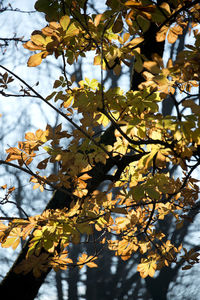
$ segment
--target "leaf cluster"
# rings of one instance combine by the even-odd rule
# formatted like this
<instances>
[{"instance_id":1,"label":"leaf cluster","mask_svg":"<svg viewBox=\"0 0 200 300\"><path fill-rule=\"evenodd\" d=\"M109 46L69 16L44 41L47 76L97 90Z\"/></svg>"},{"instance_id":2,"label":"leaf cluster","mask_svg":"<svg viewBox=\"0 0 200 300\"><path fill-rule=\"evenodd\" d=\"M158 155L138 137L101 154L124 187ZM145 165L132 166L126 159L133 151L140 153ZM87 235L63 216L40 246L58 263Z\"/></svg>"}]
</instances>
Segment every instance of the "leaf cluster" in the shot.
<instances>
[{"instance_id":1,"label":"leaf cluster","mask_svg":"<svg viewBox=\"0 0 200 300\"><path fill-rule=\"evenodd\" d=\"M198 30L194 31L195 43L179 54L176 60L170 60L165 67L162 58L155 52L150 61L142 52L142 48L150 39L147 34L153 23L156 27L155 36L156 42L161 43L167 39L169 43L174 43L188 25L190 18L194 27L199 16L200 7L197 1L170 1L159 5L152 1L107 1L107 10L102 14L88 15L87 10L87 1L69 1L70 5L66 3L65 11L58 19L60 4L56 1L50 1L38 0L35 7L39 11L45 12L49 25L39 31L33 32L31 39L23 46L30 51L40 51L29 58L28 67L37 67L48 55L62 56L64 67L64 75L55 80L51 94L44 98L36 93L38 97L74 126L71 133L62 130L62 123L53 130L49 124L45 130L38 129L35 133L29 132L25 134L25 140L18 143L18 147L11 147L6 150L8 154L5 164L11 165L10 161L17 160L20 168L31 175L30 181L35 184L33 188L39 188L43 192L48 185L70 197L65 209L46 210L40 215L20 220L16 219L11 220L8 225L1 224L1 246L16 248L21 238L25 239L30 235L29 250L25 261L15 271L27 273L32 270L36 277L52 266L55 270L77 265L81 268L85 264L89 267L97 267L95 261L100 252L96 249L95 230L101 233L98 243L102 247L106 246L125 261L137 252L142 256L141 261L137 268L142 278L154 275L155 271L177 262L177 255L181 250L181 245L176 246L166 237L166 233L157 230L157 222L164 222L168 215L174 216L175 226L182 227L184 217L197 203L199 191L198 180L192 177L192 172L200 165L199 138L200 111L191 87L197 87L200 74L198 61L199 57L200 36ZM73 81L68 81L65 66L75 64L79 57L84 57L89 50L94 54L94 64L106 70L111 69L119 76L122 64L130 65L130 59L135 58L135 71L143 75L145 79L136 90L130 90L125 93L120 87L105 89L101 71L101 80L85 78L79 82L77 87L73 87ZM82 237L85 244L89 239L94 238L94 255L82 254L77 262L72 262L68 255L69 243L79 244ZM160 113L159 106L167 96L175 100L176 116L166 116ZM39 173L55 162L59 163L58 173L43 176ZM173 166L180 166L182 177L175 179L167 170L169 163ZM37 166L34 172L28 168L37 154L42 152L45 157ZM184 252L186 261L197 262L197 254ZM13 79L4 73L1 86L5 88ZM177 101L174 94L177 89L187 96L182 100ZM102 192L98 187L106 180L110 181L106 191ZM80 114L80 125L76 124L73 119L75 110ZM61 139L70 139L68 148L64 150ZM110 140L104 139L109 130L112 136ZM60 110L53 105L58 101ZM102 128L95 134L94 128ZM185 113L184 108L189 108L189 113Z\"/></svg>"}]
</instances>

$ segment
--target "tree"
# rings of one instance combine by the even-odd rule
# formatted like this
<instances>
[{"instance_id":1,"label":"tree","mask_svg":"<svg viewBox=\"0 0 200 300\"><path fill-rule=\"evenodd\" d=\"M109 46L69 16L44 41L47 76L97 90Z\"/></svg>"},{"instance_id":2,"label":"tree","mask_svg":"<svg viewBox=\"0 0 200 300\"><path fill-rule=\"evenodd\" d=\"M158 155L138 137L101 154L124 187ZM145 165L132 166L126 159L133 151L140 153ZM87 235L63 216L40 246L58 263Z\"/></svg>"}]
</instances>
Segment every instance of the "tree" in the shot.
<instances>
[{"instance_id":1,"label":"tree","mask_svg":"<svg viewBox=\"0 0 200 300\"><path fill-rule=\"evenodd\" d=\"M52 93L44 97L18 75L1 65L5 73L1 76L1 87L6 90L7 86L12 84L14 78L22 84L30 97L36 97L46 104L72 126L73 132L62 131L62 122L54 129L48 124L45 130L39 129L34 133L26 132L24 141L19 142L17 147L7 149L7 159L1 163L18 169L29 174L31 182L42 191L48 186L55 190L51 200L41 215L21 218L6 218L10 223L1 224L1 244L3 248L11 247L15 249L22 238L27 241L20 255L1 285L1 292L6 291L7 297L16 296L34 299L48 272L53 268L54 270L87 266L91 268L97 267L98 257L106 247L126 261L136 252L141 259L137 268L142 278L154 277L155 272L172 265L187 263L184 269L190 269L198 260L198 248L188 250L167 237L164 226L159 225L172 215L178 230L189 216L192 220L199 208L197 179L191 175L200 165L199 130L199 94L196 90L200 71L198 63L200 34L195 27L199 21L200 6L197 1L114 1L110 0L106 2L107 10L101 14L88 14L88 1L53 1L38 0L35 5L36 9L45 13L45 17L49 24L40 31L33 31L31 39L23 45L27 50L40 52L29 56L28 67L36 67L51 54L62 59L64 75L55 80ZM100 81L86 79L80 81L78 86L73 86L74 78L68 78L66 70L68 65L75 64L78 59L85 56L87 52L94 53L94 65L100 66ZM180 52L176 60L170 59L165 66L162 59L165 40L173 44L184 29L194 33L195 45L187 45L187 49ZM118 87L104 88L104 74L108 69L119 75L124 64L130 66L134 57L133 74L131 80L131 89L125 93ZM93 246L93 253L82 253L77 261L73 261L67 256L71 244L88 243L89 240ZM177 113L172 116L162 114L159 110L159 104L169 99L173 100ZM48 166L57 161L60 166L57 174L48 174ZM168 167L180 166L180 177L174 178L168 171ZM35 159L40 154L46 157L34 166ZM8 187L5 198L11 194L15 187ZM80 117L79 124L73 120L76 111ZM104 182L109 182L104 192L99 188ZM65 149L65 139L71 140ZM17 160L19 164L14 164L12 160Z\"/></svg>"}]
</instances>

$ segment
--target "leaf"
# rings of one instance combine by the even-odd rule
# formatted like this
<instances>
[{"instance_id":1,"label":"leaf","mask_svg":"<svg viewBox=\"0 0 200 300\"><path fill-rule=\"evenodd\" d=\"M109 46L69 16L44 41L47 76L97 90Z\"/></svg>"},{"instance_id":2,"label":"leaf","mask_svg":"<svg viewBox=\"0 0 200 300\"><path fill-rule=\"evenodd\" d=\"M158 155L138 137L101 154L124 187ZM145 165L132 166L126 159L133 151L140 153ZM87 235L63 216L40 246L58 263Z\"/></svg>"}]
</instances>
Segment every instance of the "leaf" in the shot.
<instances>
[{"instance_id":1,"label":"leaf","mask_svg":"<svg viewBox=\"0 0 200 300\"><path fill-rule=\"evenodd\" d=\"M85 264L89 267L92 268L98 267L98 265L92 261Z\"/></svg>"},{"instance_id":2,"label":"leaf","mask_svg":"<svg viewBox=\"0 0 200 300\"><path fill-rule=\"evenodd\" d=\"M182 104L184 107L189 107L192 111L194 114L200 114L200 109L199 105L198 105L192 100L184 100Z\"/></svg>"},{"instance_id":3,"label":"leaf","mask_svg":"<svg viewBox=\"0 0 200 300\"><path fill-rule=\"evenodd\" d=\"M129 220L125 217L117 217L115 221L116 224L119 229L122 230L126 229L129 224L130 224L130 220Z\"/></svg>"},{"instance_id":4,"label":"leaf","mask_svg":"<svg viewBox=\"0 0 200 300\"><path fill-rule=\"evenodd\" d=\"M138 47L140 43L141 44L144 40L144 38L140 37L136 37L138 38L135 38L126 44L126 45L130 45L130 46L135 48L138 44Z\"/></svg>"},{"instance_id":5,"label":"leaf","mask_svg":"<svg viewBox=\"0 0 200 300\"><path fill-rule=\"evenodd\" d=\"M70 17L67 15L63 16L60 20L60 24L63 30L65 31L69 25L70 21Z\"/></svg>"},{"instance_id":6,"label":"leaf","mask_svg":"<svg viewBox=\"0 0 200 300\"><path fill-rule=\"evenodd\" d=\"M159 31L158 33L157 31L156 38L157 42L161 42L165 40L166 39L166 35L169 28L167 28L169 27L165 25L163 26L162 27Z\"/></svg>"},{"instance_id":7,"label":"leaf","mask_svg":"<svg viewBox=\"0 0 200 300\"><path fill-rule=\"evenodd\" d=\"M38 256L32 255L27 259L25 259L19 264L15 267L14 271L18 274L22 273L26 275L32 271L34 276L37 278L41 277L42 273L47 271L47 270L49 267L47 263L48 263L49 254L45 253L42 253L42 254Z\"/></svg>"},{"instance_id":8,"label":"leaf","mask_svg":"<svg viewBox=\"0 0 200 300\"><path fill-rule=\"evenodd\" d=\"M7 228L10 228L6 225L0 222L0 242L6 241L5 240L8 235L9 229Z\"/></svg>"},{"instance_id":9,"label":"leaf","mask_svg":"<svg viewBox=\"0 0 200 300\"><path fill-rule=\"evenodd\" d=\"M6 159L6 161L18 160L19 165L22 166L25 161L27 165L28 164L32 161L27 162L28 156L24 153L23 152L23 151L15 147L12 147L8 149L5 151L9 154L8 155Z\"/></svg>"},{"instance_id":10,"label":"leaf","mask_svg":"<svg viewBox=\"0 0 200 300\"><path fill-rule=\"evenodd\" d=\"M39 46L45 45L46 43L46 42L43 36L38 34L33 35L31 37L31 41L35 43L34 44L38 45Z\"/></svg>"},{"instance_id":11,"label":"leaf","mask_svg":"<svg viewBox=\"0 0 200 300\"><path fill-rule=\"evenodd\" d=\"M123 27L123 23L121 14L119 14L113 25L112 29L113 33L118 33L122 31Z\"/></svg>"},{"instance_id":12,"label":"leaf","mask_svg":"<svg viewBox=\"0 0 200 300\"><path fill-rule=\"evenodd\" d=\"M178 35L175 33L170 29L168 34L167 37L168 42L172 44L173 43L175 43L176 39L177 41Z\"/></svg>"},{"instance_id":13,"label":"leaf","mask_svg":"<svg viewBox=\"0 0 200 300\"><path fill-rule=\"evenodd\" d=\"M94 57L94 61L93 64L96 65L100 65L101 63L101 57L102 56L98 55Z\"/></svg>"},{"instance_id":14,"label":"leaf","mask_svg":"<svg viewBox=\"0 0 200 300\"><path fill-rule=\"evenodd\" d=\"M182 266L182 270L188 270L192 268L192 265L187 265L183 267Z\"/></svg>"},{"instance_id":15,"label":"leaf","mask_svg":"<svg viewBox=\"0 0 200 300\"><path fill-rule=\"evenodd\" d=\"M7 184L6 184L2 186L1 185L1 189L6 189L7 188Z\"/></svg>"},{"instance_id":16,"label":"leaf","mask_svg":"<svg viewBox=\"0 0 200 300\"><path fill-rule=\"evenodd\" d=\"M149 187L148 189L148 186L145 190L145 191L151 199L158 200L160 199L160 193L154 189L156 188L154 187Z\"/></svg>"},{"instance_id":17,"label":"leaf","mask_svg":"<svg viewBox=\"0 0 200 300\"><path fill-rule=\"evenodd\" d=\"M77 264L78 264L80 269L84 266L85 263L88 267L93 268L98 266L93 262L93 261L97 259L97 257L91 256L87 257L89 256L85 253L83 253L82 256L79 256L79 260Z\"/></svg>"},{"instance_id":18,"label":"leaf","mask_svg":"<svg viewBox=\"0 0 200 300\"><path fill-rule=\"evenodd\" d=\"M139 73L141 73L143 69L143 61L140 55L135 51L132 52L134 52L136 61L135 61L134 65L134 69Z\"/></svg>"},{"instance_id":19,"label":"leaf","mask_svg":"<svg viewBox=\"0 0 200 300\"><path fill-rule=\"evenodd\" d=\"M38 169L45 169L47 166L47 164L49 160L49 158L46 159L40 162L37 166Z\"/></svg>"},{"instance_id":20,"label":"leaf","mask_svg":"<svg viewBox=\"0 0 200 300\"><path fill-rule=\"evenodd\" d=\"M146 278L148 276L153 277L155 273L156 269L157 266L156 261L149 259L142 259L142 263L138 265L137 270L138 271L140 272L140 275L142 278Z\"/></svg>"},{"instance_id":21,"label":"leaf","mask_svg":"<svg viewBox=\"0 0 200 300\"><path fill-rule=\"evenodd\" d=\"M124 33L123 38L123 43L127 42L127 41L130 37L130 33Z\"/></svg>"},{"instance_id":22,"label":"leaf","mask_svg":"<svg viewBox=\"0 0 200 300\"><path fill-rule=\"evenodd\" d=\"M138 15L136 19L137 19L137 21L143 32L144 34L149 28L151 23L150 22L150 21L142 16Z\"/></svg>"},{"instance_id":23,"label":"leaf","mask_svg":"<svg viewBox=\"0 0 200 300\"><path fill-rule=\"evenodd\" d=\"M10 231L9 236L6 238L5 243L4 241L1 245L3 249L4 248L12 247L14 251L17 248L20 242L21 228L15 227L17 228L14 228Z\"/></svg>"},{"instance_id":24,"label":"leaf","mask_svg":"<svg viewBox=\"0 0 200 300\"><path fill-rule=\"evenodd\" d=\"M57 88L61 86L62 84L63 83L59 80L55 80L53 87L53 88Z\"/></svg>"},{"instance_id":25,"label":"leaf","mask_svg":"<svg viewBox=\"0 0 200 300\"><path fill-rule=\"evenodd\" d=\"M27 63L28 67L35 67L41 64L42 60L42 56L43 52L42 52L35 54L30 57Z\"/></svg>"},{"instance_id":26,"label":"leaf","mask_svg":"<svg viewBox=\"0 0 200 300\"><path fill-rule=\"evenodd\" d=\"M145 196L144 192L144 188L140 185L138 185L134 187L131 189L131 194L133 195L133 199L137 202L138 202L144 198Z\"/></svg>"},{"instance_id":27,"label":"leaf","mask_svg":"<svg viewBox=\"0 0 200 300\"><path fill-rule=\"evenodd\" d=\"M167 13L169 16L171 13L170 6L167 2L163 2L162 4L161 2L160 8L164 9L165 13Z\"/></svg>"},{"instance_id":28,"label":"leaf","mask_svg":"<svg viewBox=\"0 0 200 300\"><path fill-rule=\"evenodd\" d=\"M72 259L68 258L68 252L66 251L64 251L60 256L56 254L53 258L50 263L54 270L57 271L60 269L62 270L66 270L68 264L72 264L73 263Z\"/></svg>"},{"instance_id":29,"label":"leaf","mask_svg":"<svg viewBox=\"0 0 200 300\"><path fill-rule=\"evenodd\" d=\"M102 18L103 14L98 14L95 16L94 23L94 24L96 28L99 24Z\"/></svg>"},{"instance_id":30,"label":"leaf","mask_svg":"<svg viewBox=\"0 0 200 300\"><path fill-rule=\"evenodd\" d=\"M73 36L78 34L79 33L79 29L76 27L74 23L72 23L68 28L65 34L64 38L72 37Z\"/></svg>"},{"instance_id":31,"label":"leaf","mask_svg":"<svg viewBox=\"0 0 200 300\"><path fill-rule=\"evenodd\" d=\"M29 41L24 44L23 45L24 48L29 50L32 51L40 50L44 50L44 47L43 46L39 46L34 44L30 41Z\"/></svg>"},{"instance_id":32,"label":"leaf","mask_svg":"<svg viewBox=\"0 0 200 300\"><path fill-rule=\"evenodd\" d=\"M183 33L183 30L181 26L177 25L175 25L175 26L169 29L169 33L168 34L167 39L169 43L173 43L177 40L178 36L179 35Z\"/></svg>"},{"instance_id":33,"label":"leaf","mask_svg":"<svg viewBox=\"0 0 200 300\"><path fill-rule=\"evenodd\" d=\"M53 92L49 95L46 97L46 101L48 101L52 99L56 94L55 90L54 92Z\"/></svg>"},{"instance_id":34,"label":"leaf","mask_svg":"<svg viewBox=\"0 0 200 300\"><path fill-rule=\"evenodd\" d=\"M145 61L143 65L146 69L150 71L151 73L156 74L160 73L160 68L157 63L158 62L152 61Z\"/></svg>"}]
</instances>

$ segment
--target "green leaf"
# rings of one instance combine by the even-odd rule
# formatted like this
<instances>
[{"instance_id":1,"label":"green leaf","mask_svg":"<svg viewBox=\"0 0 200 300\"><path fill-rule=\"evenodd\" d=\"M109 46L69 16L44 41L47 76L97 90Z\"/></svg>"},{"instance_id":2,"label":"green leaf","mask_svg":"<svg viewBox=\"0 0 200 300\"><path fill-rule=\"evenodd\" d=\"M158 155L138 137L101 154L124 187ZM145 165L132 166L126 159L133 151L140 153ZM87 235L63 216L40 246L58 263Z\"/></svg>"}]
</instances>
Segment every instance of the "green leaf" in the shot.
<instances>
[{"instance_id":1,"label":"green leaf","mask_svg":"<svg viewBox=\"0 0 200 300\"><path fill-rule=\"evenodd\" d=\"M57 88L61 86L62 82L59 80L55 80L53 87L53 88Z\"/></svg>"},{"instance_id":2,"label":"green leaf","mask_svg":"<svg viewBox=\"0 0 200 300\"><path fill-rule=\"evenodd\" d=\"M113 27L112 28L113 33L118 33L122 31L123 27L123 23L121 14L119 14L115 22L114 23Z\"/></svg>"},{"instance_id":3,"label":"green leaf","mask_svg":"<svg viewBox=\"0 0 200 300\"><path fill-rule=\"evenodd\" d=\"M138 15L137 18L136 18L139 25L143 32L143 33L147 31L149 29L150 25L151 24L149 20L140 15Z\"/></svg>"},{"instance_id":4,"label":"green leaf","mask_svg":"<svg viewBox=\"0 0 200 300\"><path fill-rule=\"evenodd\" d=\"M45 98L47 99L45 100L49 101L50 100L55 96L56 92L55 91L53 92Z\"/></svg>"},{"instance_id":5,"label":"green leaf","mask_svg":"<svg viewBox=\"0 0 200 300\"><path fill-rule=\"evenodd\" d=\"M154 187L152 186L150 187L146 187L145 191L151 199L159 200L160 198L160 193L159 192L155 190L155 185Z\"/></svg>"},{"instance_id":6,"label":"green leaf","mask_svg":"<svg viewBox=\"0 0 200 300\"><path fill-rule=\"evenodd\" d=\"M132 188L132 192L131 192L133 196L133 199L137 201L135 202L138 202L144 198L145 197L144 188L143 186L139 185L136 186Z\"/></svg>"},{"instance_id":7,"label":"green leaf","mask_svg":"<svg viewBox=\"0 0 200 300\"><path fill-rule=\"evenodd\" d=\"M37 11L45 13L45 17L47 21L58 21L63 14L62 15L62 10L58 2L59 1L49 0L37 0L35 4L35 8Z\"/></svg>"}]
</instances>

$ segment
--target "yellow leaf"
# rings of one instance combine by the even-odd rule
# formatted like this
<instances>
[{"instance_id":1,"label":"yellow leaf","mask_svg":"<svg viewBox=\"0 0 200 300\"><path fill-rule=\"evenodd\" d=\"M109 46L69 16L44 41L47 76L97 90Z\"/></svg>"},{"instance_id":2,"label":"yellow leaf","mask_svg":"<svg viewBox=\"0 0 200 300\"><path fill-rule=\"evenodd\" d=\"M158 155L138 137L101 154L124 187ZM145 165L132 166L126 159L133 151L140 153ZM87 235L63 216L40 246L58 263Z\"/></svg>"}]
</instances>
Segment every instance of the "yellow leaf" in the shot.
<instances>
[{"instance_id":1,"label":"yellow leaf","mask_svg":"<svg viewBox=\"0 0 200 300\"><path fill-rule=\"evenodd\" d=\"M6 150L7 154L8 152L8 157L7 155L6 161L18 160L19 165L22 166L25 160L27 164L27 160L28 156L19 149L15 147L12 147Z\"/></svg>"},{"instance_id":2,"label":"yellow leaf","mask_svg":"<svg viewBox=\"0 0 200 300\"><path fill-rule=\"evenodd\" d=\"M78 34L79 33L79 29L76 27L74 23L72 23L68 28L65 34L65 38L73 36Z\"/></svg>"},{"instance_id":3,"label":"yellow leaf","mask_svg":"<svg viewBox=\"0 0 200 300\"><path fill-rule=\"evenodd\" d=\"M83 175L78 178L84 181L89 179L92 178L90 175L86 174Z\"/></svg>"},{"instance_id":4,"label":"yellow leaf","mask_svg":"<svg viewBox=\"0 0 200 300\"><path fill-rule=\"evenodd\" d=\"M45 45L46 44L45 40L43 36L38 34L33 35L31 37L31 41L35 44L39 46Z\"/></svg>"},{"instance_id":5,"label":"yellow leaf","mask_svg":"<svg viewBox=\"0 0 200 300\"><path fill-rule=\"evenodd\" d=\"M64 16L60 19L60 24L64 31L66 30L70 22L70 17L66 15Z\"/></svg>"},{"instance_id":6,"label":"yellow leaf","mask_svg":"<svg viewBox=\"0 0 200 300\"><path fill-rule=\"evenodd\" d=\"M157 42L161 42L165 40L168 29L168 26L162 26L162 27L158 33L157 31L156 38Z\"/></svg>"},{"instance_id":7,"label":"yellow leaf","mask_svg":"<svg viewBox=\"0 0 200 300\"><path fill-rule=\"evenodd\" d=\"M177 40L178 36L176 33L175 33L170 29L168 34L167 37L168 42L172 44L173 43Z\"/></svg>"},{"instance_id":8,"label":"yellow leaf","mask_svg":"<svg viewBox=\"0 0 200 300\"><path fill-rule=\"evenodd\" d=\"M94 23L94 24L96 28L99 24L103 15L101 14L99 14L95 16Z\"/></svg>"},{"instance_id":9,"label":"yellow leaf","mask_svg":"<svg viewBox=\"0 0 200 300\"><path fill-rule=\"evenodd\" d=\"M127 42L127 41L130 37L130 33L124 33L123 37L123 41L124 43Z\"/></svg>"},{"instance_id":10,"label":"yellow leaf","mask_svg":"<svg viewBox=\"0 0 200 300\"><path fill-rule=\"evenodd\" d=\"M30 57L27 63L28 66L30 67L34 67L40 65L42 61L42 56L43 52L41 52L36 54L35 54Z\"/></svg>"},{"instance_id":11,"label":"yellow leaf","mask_svg":"<svg viewBox=\"0 0 200 300\"><path fill-rule=\"evenodd\" d=\"M138 265L137 270L138 271L140 272L140 276L143 278L146 278L148 276L153 277L155 273L157 265L156 266L156 261L151 259L142 259L142 263Z\"/></svg>"},{"instance_id":12,"label":"yellow leaf","mask_svg":"<svg viewBox=\"0 0 200 300\"><path fill-rule=\"evenodd\" d=\"M50 22L49 25L49 27L55 30L56 30L60 28L60 24L59 24L56 22Z\"/></svg>"},{"instance_id":13,"label":"yellow leaf","mask_svg":"<svg viewBox=\"0 0 200 300\"><path fill-rule=\"evenodd\" d=\"M80 202L78 200L74 206L72 202L71 204L72 208L71 206L70 209L67 214L67 216L71 217L78 213L79 211L80 206Z\"/></svg>"},{"instance_id":14,"label":"yellow leaf","mask_svg":"<svg viewBox=\"0 0 200 300\"><path fill-rule=\"evenodd\" d=\"M130 224L130 220L128 218L118 217L117 217L115 221L118 228L122 230L128 228L126 227Z\"/></svg>"},{"instance_id":15,"label":"yellow leaf","mask_svg":"<svg viewBox=\"0 0 200 300\"><path fill-rule=\"evenodd\" d=\"M34 44L30 41L29 41L24 44L23 45L24 48L29 50L32 51L38 50L42 50L46 49L42 46L39 46Z\"/></svg>"},{"instance_id":16,"label":"yellow leaf","mask_svg":"<svg viewBox=\"0 0 200 300\"><path fill-rule=\"evenodd\" d=\"M0 187L3 189L6 189L7 188L7 184L4 185Z\"/></svg>"},{"instance_id":17,"label":"yellow leaf","mask_svg":"<svg viewBox=\"0 0 200 300\"><path fill-rule=\"evenodd\" d=\"M103 114L99 115L99 118L97 120L97 121L99 124L104 126L105 128L110 122L110 120L104 115Z\"/></svg>"},{"instance_id":18,"label":"yellow leaf","mask_svg":"<svg viewBox=\"0 0 200 300\"><path fill-rule=\"evenodd\" d=\"M15 227L17 228L13 228L10 233L5 242L3 242L1 246L3 247L1 248L5 248L12 247L14 251L16 249L20 242L20 240L21 228Z\"/></svg>"},{"instance_id":19,"label":"yellow leaf","mask_svg":"<svg viewBox=\"0 0 200 300\"><path fill-rule=\"evenodd\" d=\"M183 32L183 30L181 26L177 25L173 26L175 27L170 28L170 29L173 33L177 35L181 35Z\"/></svg>"},{"instance_id":20,"label":"yellow leaf","mask_svg":"<svg viewBox=\"0 0 200 300\"><path fill-rule=\"evenodd\" d=\"M4 224L0 222L0 242L4 241L5 238L7 234L6 233L6 232L8 228L9 227Z\"/></svg>"},{"instance_id":21,"label":"yellow leaf","mask_svg":"<svg viewBox=\"0 0 200 300\"><path fill-rule=\"evenodd\" d=\"M170 7L168 3L167 2L163 2L160 6L162 8L170 15L171 13Z\"/></svg>"},{"instance_id":22,"label":"yellow leaf","mask_svg":"<svg viewBox=\"0 0 200 300\"><path fill-rule=\"evenodd\" d=\"M35 134L31 132L27 132L25 135L25 139L30 141L34 141L35 139Z\"/></svg>"},{"instance_id":23,"label":"yellow leaf","mask_svg":"<svg viewBox=\"0 0 200 300\"><path fill-rule=\"evenodd\" d=\"M172 68L173 66L173 62L171 58L170 58L167 63L167 68Z\"/></svg>"},{"instance_id":24,"label":"yellow leaf","mask_svg":"<svg viewBox=\"0 0 200 300\"><path fill-rule=\"evenodd\" d=\"M87 266L91 268L94 268L99 266L95 263L91 261L91 262L86 263Z\"/></svg>"},{"instance_id":25,"label":"yellow leaf","mask_svg":"<svg viewBox=\"0 0 200 300\"><path fill-rule=\"evenodd\" d=\"M130 45L131 47L135 47L144 41L144 38L140 37L136 37L138 38L135 38L126 44L126 45Z\"/></svg>"},{"instance_id":26,"label":"yellow leaf","mask_svg":"<svg viewBox=\"0 0 200 300\"><path fill-rule=\"evenodd\" d=\"M158 74L160 71L160 69L157 63L153 61L148 61L144 62L143 66L152 73L154 74Z\"/></svg>"}]
</instances>

